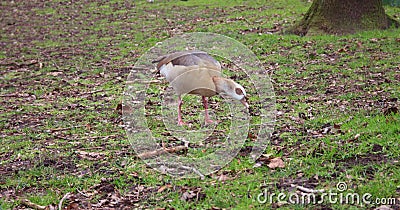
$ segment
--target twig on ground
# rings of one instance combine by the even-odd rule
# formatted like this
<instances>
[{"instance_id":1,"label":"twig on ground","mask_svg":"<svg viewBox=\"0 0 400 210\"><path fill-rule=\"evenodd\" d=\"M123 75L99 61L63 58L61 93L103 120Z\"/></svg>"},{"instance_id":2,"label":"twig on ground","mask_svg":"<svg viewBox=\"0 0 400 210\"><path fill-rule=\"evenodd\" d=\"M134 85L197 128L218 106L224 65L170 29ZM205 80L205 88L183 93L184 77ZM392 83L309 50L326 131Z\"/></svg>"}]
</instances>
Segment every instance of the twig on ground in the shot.
<instances>
[{"instance_id":1,"label":"twig on ground","mask_svg":"<svg viewBox=\"0 0 400 210\"><path fill-rule=\"evenodd\" d=\"M77 188L78 193L82 195L87 198L88 198L90 197L91 196L83 192L78 189Z\"/></svg>"},{"instance_id":2,"label":"twig on ground","mask_svg":"<svg viewBox=\"0 0 400 210\"><path fill-rule=\"evenodd\" d=\"M22 204L28 207L38 210L42 210L46 209L46 206L42 206L34 203L27 199L20 199L21 204Z\"/></svg>"},{"instance_id":3,"label":"twig on ground","mask_svg":"<svg viewBox=\"0 0 400 210\"><path fill-rule=\"evenodd\" d=\"M69 197L71 193L69 192L65 194L60 201L58 205L59 209L60 210L62 209L62 205L65 199L69 198Z\"/></svg>"},{"instance_id":4,"label":"twig on ground","mask_svg":"<svg viewBox=\"0 0 400 210\"><path fill-rule=\"evenodd\" d=\"M58 135L52 135L55 137L66 140L71 141L81 141L89 139L101 139L101 138L105 140L110 138L117 137L120 135L118 134L111 134L113 135L103 136L89 136L82 138L75 138L75 139L62 136Z\"/></svg>"},{"instance_id":5,"label":"twig on ground","mask_svg":"<svg viewBox=\"0 0 400 210\"><path fill-rule=\"evenodd\" d=\"M57 128L46 130L48 132L54 132L61 131L70 130L76 128L85 127L85 125L77 125L79 126L75 126L67 127Z\"/></svg>"},{"instance_id":6,"label":"twig on ground","mask_svg":"<svg viewBox=\"0 0 400 210\"><path fill-rule=\"evenodd\" d=\"M311 189L301 186L293 184L291 184L291 187L294 187L303 192L308 193L322 193L326 190L322 189L318 190Z\"/></svg>"},{"instance_id":7,"label":"twig on ground","mask_svg":"<svg viewBox=\"0 0 400 210\"><path fill-rule=\"evenodd\" d=\"M194 167L182 166L180 167L187 170L191 170L192 171L198 175L199 175L201 180L204 180L205 178L205 176L199 171L195 168Z\"/></svg>"},{"instance_id":8,"label":"twig on ground","mask_svg":"<svg viewBox=\"0 0 400 210\"><path fill-rule=\"evenodd\" d=\"M102 89L99 90L97 90L86 92L81 93L76 96L90 95L94 93L105 91Z\"/></svg>"},{"instance_id":9,"label":"twig on ground","mask_svg":"<svg viewBox=\"0 0 400 210\"><path fill-rule=\"evenodd\" d=\"M75 141L77 140L73 139L61 136L62 135L54 135L54 137L58 137L57 138L69 141Z\"/></svg>"},{"instance_id":10,"label":"twig on ground","mask_svg":"<svg viewBox=\"0 0 400 210\"><path fill-rule=\"evenodd\" d=\"M12 94L8 94L0 95L0 97L20 97L21 95L17 93L15 94L16 93Z\"/></svg>"},{"instance_id":11,"label":"twig on ground","mask_svg":"<svg viewBox=\"0 0 400 210\"><path fill-rule=\"evenodd\" d=\"M178 147L166 148L164 150L164 148L156 150L143 153L139 154L138 157L142 159L148 159L153 157L156 156L166 153L176 153L180 151L186 150L188 148L185 146L176 146Z\"/></svg>"},{"instance_id":12,"label":"twig on ground","mask_svg":"<svg viewBox=\"0 0 400 210\"><path fill-rule=\"evenodd\" d=\"M33 60L31 62L21 63L12 62L8 63L1 63L0 61L0 66L14 66L21 67L34 65L39 63L39 61Z\"/></svg>"}]
</instances>

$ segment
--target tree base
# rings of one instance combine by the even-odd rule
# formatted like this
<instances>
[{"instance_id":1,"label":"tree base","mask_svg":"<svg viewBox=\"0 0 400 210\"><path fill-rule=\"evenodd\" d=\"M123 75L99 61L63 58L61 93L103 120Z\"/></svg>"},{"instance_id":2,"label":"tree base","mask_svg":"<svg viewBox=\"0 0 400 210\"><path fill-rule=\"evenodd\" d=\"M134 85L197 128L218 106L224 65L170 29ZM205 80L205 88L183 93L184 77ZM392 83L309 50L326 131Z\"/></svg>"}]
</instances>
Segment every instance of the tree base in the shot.
<instances>
[{"instance_id":1,"label":"tree base","mask_svg":"<svg viewBox=\"0 0 400 210\"><path fill-rule=\"evenodd\" d=\"M342 0L314 0L310 8L301 21L285 31L287 33L298 34L296 35L305 36L327 34L342 35L355 33L360 31L373 30L378 30L387 29L391 27L399 27L400 24L394 19L385 14L381 0L367 0L363 1L353 0L346 0L345 2Z\"/></svg>"}]
</instances>

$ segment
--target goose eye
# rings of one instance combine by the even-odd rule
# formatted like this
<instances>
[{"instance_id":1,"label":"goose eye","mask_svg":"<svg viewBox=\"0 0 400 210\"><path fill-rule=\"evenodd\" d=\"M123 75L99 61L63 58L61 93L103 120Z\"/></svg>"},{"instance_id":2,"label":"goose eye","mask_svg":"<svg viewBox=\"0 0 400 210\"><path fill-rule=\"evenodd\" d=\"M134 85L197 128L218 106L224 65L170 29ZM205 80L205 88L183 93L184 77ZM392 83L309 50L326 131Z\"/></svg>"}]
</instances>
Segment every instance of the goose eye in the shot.
<instances>
[{"instance_id":1,"label":"goose eye","mask_svg":"<svg viewBox=\"0 0 400 210\"><path fill-rule=\"evenodd\" d=\"M243 95L243 91L239 88L235 88L235 90L236 94L241 95Z\"/></svg>"}]
</instances>

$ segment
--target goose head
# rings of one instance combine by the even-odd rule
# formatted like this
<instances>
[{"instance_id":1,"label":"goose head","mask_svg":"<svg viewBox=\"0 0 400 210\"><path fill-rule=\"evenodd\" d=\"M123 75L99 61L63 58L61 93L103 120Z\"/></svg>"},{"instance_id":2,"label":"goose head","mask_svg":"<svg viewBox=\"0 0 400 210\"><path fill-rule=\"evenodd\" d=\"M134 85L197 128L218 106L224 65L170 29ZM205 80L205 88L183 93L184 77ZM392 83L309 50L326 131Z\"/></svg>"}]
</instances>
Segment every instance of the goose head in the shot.
<instances>
[{"instance_id":1,"label":"goose head","mask_svg":"<svg viewBox=\"0 0 400 210\"><path fill-rule=\"evenodd\" d=\"M246 92L244 88L239 84L234 81L233 80L215 76L215 77L212 78L214 82L216 88L216 92L225 94L234 99L240 101L246 108L250 108L246 100Z\"/></svg>"}]
</instances>

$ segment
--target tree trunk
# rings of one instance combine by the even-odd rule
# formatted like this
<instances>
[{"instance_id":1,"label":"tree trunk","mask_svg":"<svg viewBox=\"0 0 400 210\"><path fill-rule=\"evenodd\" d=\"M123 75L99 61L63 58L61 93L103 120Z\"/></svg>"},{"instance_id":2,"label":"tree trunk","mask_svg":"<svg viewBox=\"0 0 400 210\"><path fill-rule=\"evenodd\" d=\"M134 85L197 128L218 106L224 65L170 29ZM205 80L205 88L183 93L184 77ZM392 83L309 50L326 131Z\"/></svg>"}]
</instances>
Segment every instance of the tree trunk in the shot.
<instances>
[{"instance_id":1,"label":"tree trunk","mask_svg":"<svg viewBox=\"0 0 400 210\"><path fill-rule=\"evenodd\" d=\"M303 36L308 35L322 34L326 33L331 34L347 34L365 30L386 29L393 25L397 27L400 24L390 17L386 15L382 4L382 0L314 0L310 8L301 21L288 30L287 32Z\"/></svg>"}]
</instances>

